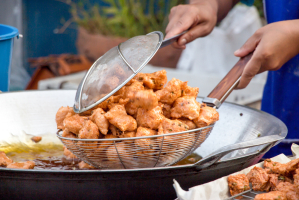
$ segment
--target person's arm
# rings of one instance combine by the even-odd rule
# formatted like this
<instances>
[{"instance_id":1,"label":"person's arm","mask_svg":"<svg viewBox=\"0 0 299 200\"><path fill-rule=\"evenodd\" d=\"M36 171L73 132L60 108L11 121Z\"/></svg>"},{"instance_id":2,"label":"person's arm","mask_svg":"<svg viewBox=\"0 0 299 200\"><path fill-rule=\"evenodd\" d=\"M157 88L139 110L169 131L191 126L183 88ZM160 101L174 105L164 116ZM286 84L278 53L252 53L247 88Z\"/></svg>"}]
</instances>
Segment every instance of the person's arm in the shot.
<instances>
[{"instance_id":1,"label":"person's arm","mask_svg":"<svg viewBox=\"0 0 299 200\"><path fill-rule=\"evenodd\" d=\"M239 57L243 57L247 55L252 52L254 52L252 58L248 62L245 67L241 76L241 78L237 88L240 89L245 88L256 74L266 71L272 71L280 69L284 64L296 55L299 54L299 20L288 20L274 23L267 25L257 30L246 42L240 49L235 52L235 55Z\"/></svg>"},{"instance_id":2,"label":"person's arm","mask_svg":"<svg viewBox=\"0 0 299 200\"><path fill-rule=\"evenodd\" d=\"M209 34L213 29L217 22L222 20L226 16L229 11L239 0L191 0L190 4L184 5L179 5L172 8L169 17L169 21L168 25L166 29L166 37L164 38L169 38L186 30L189 31L183 35L179 38L178 42L174 43L173 46L177 48L185 48L185 44L190 42L199 37L205 36Z\"/></svg>"}]
</instances>

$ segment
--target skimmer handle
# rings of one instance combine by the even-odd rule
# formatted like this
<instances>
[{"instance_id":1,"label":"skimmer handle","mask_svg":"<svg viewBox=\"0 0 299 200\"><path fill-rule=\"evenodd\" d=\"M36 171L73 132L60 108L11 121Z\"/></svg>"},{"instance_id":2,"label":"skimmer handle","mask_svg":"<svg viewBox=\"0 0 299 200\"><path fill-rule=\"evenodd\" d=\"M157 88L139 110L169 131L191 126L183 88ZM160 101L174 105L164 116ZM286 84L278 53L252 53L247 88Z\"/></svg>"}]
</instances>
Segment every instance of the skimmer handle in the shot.
<instances>
[{"instance_id":1,"label":"skimmer handle","mask_svg":"<svg viewBox=\"0 0 299 200\"><path fill-rule=\"evenodd\" d=\"M177 41L178 38L187 32L188 31L185 31L181 33L170 38L163 40L161 45L160 48L162 48L169 45L170 44L176 41Z\"/></svg>"},{"instance_id":2,"label":"skimmer handle","mask_svg":"<svg viewBox=\"0 0 299 200\"><path fill-rule=\"evenodd\" d=\"M229 95L235 88L238 84L241 77L241 75L247 63L251 58L253 53L251 53L246 56L241 58L227 74L218 84L207 97L203 99L203 102L207 104L209 106L219 108L220 106Z\"/></svg>"},{"instance_id":3,"label":"skimmer handle","mask_svg":"<svg viewBox=\"0 0 299 200\"><path fill-rule=\"evenodd\" d=\"M200 160L196 163L193 165L197 166L198 169L201 169L206 168L210 166L221 159L224 156L233 151L241 149L244 149L257 146L274 143L280 140L282 140L285 138L284 137L277 135L269 135L271 136L266 136L254 139L249 141L233 144L226 146L225 146L221 148L215 152L204 158Z\"/></svg>"}]
</instances>

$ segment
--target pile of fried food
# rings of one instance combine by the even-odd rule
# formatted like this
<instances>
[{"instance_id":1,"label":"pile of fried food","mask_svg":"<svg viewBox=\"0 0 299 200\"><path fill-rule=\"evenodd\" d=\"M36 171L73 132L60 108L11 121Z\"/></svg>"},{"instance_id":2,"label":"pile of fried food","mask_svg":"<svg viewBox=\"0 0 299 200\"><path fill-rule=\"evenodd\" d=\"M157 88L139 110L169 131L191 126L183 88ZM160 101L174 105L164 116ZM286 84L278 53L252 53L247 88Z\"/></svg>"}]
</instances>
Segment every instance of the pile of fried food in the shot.
<instances>
[{"instance_id":1,"label":"pile of fried food","mask_svg":"<svg viewBox=\"0 0 299 200\"><path fill-rule=\"evenodd\" d=\"M264 162L264 169L259 167L254 167L247 175L243 174L232 175L228 177L228 183L231 195L236 195L240 193L250 189L249 183L253 184L252 185L252 189L255 191L269 192L256 195L255 200L299 200L299 158L284 164L275 162L270 159L266 159ZM242 197L238 198L241 199Z\"/></svg>"},{"instance_id":2,"label":"pile of fried food","mask_svg":"<svg viewBox=\"0 0 299 200\"><path fill-rule=\"evenodd\" d=\"M184 131L207 126L213 124L219 119L219 115L216 109L207 106L196 101L197 94L199 89L188 86L186 82L174 78L167 83L166 70L150 73L139 73L124 86L113 95L95 107L81 114L76 114L71 107L61 107L56 114L56 118L57 128L62 130L62 136L68 138L94 139L131 138L136 137L160 135ZM138 141L130 140L126 140L118 142L118 146L125 146L126 143L134 143L134 146L141 149L145 152L153 149L153 139L139 139ZM105 150L109 155L109 141L105 142ZM64 153L70 157L74 157L66 147ZM110 141L110 147L114 149L113 143ZM100 143L97 147L103 149Z\"/></svg>"}]
</instances>

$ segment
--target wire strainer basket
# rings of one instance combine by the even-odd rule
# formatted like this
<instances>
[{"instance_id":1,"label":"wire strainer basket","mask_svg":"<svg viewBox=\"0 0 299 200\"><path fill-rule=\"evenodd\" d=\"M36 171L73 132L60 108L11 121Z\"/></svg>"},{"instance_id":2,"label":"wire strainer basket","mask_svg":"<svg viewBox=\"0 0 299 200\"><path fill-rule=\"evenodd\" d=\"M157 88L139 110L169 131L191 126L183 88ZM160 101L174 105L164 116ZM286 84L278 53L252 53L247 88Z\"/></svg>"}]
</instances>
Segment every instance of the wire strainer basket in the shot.
<instances>
[{"instance_id":1,"label":"wire strainer basket","mask_svg":"<svg viewBox=\"0 0 299 200\"><path fill-rule=\"evenodd\" d=\"M101 139L85 139L67 138L61 136L61 130L57 131L57 136L68 149L83 161L99 169L131 169L138 168L161 167L172 165L183 159L189 155L204 142L214 127L214 124L208 126L181 132L168 134L149 136L125 138Z\"/></svg>"}]
</instances>

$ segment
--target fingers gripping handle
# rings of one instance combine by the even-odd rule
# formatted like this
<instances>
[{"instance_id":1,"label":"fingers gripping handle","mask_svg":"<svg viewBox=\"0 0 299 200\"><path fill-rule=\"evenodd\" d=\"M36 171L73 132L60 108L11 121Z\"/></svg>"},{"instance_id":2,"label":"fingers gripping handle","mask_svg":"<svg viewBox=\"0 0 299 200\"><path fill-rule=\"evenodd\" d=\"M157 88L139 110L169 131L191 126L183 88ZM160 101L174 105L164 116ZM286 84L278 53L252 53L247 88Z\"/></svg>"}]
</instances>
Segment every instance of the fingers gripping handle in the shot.
<instances>
[{"instance_id":1,"label":"fingers gripping handle","mask_svg":"<svg viewBox=\"0 0 299 200\"><path fill-rule=\"evenodd\" d=\"M212 91L208 96L208 97L203 99L203 102L207 104L209 106L219 108L220 106L238 84L239 81L241 77L241 75L246 65L251 58L253 53L251 53L246 56L240 59L234 66L227 74Z\"/></svg>"},{"instance_id":2,"label":"fingers gripping handle","mask_svg":"<svg viewBox=\"0 0 299 200\"><path fill-rule=\"evenodd\" d=\"M205 158L201 159L201 160L194 164L195 165L200 169L202 169L208 167L213 164L219 160L224 156L233 151L241 149L244 149L257 146L274 143L280 140L284 139L285 138L278 135L269 135L271 136L266 136L262 137L252 140L244 142L229 145L221 148L215 152L211 154Z\"/></svg>"}]
</instances>

